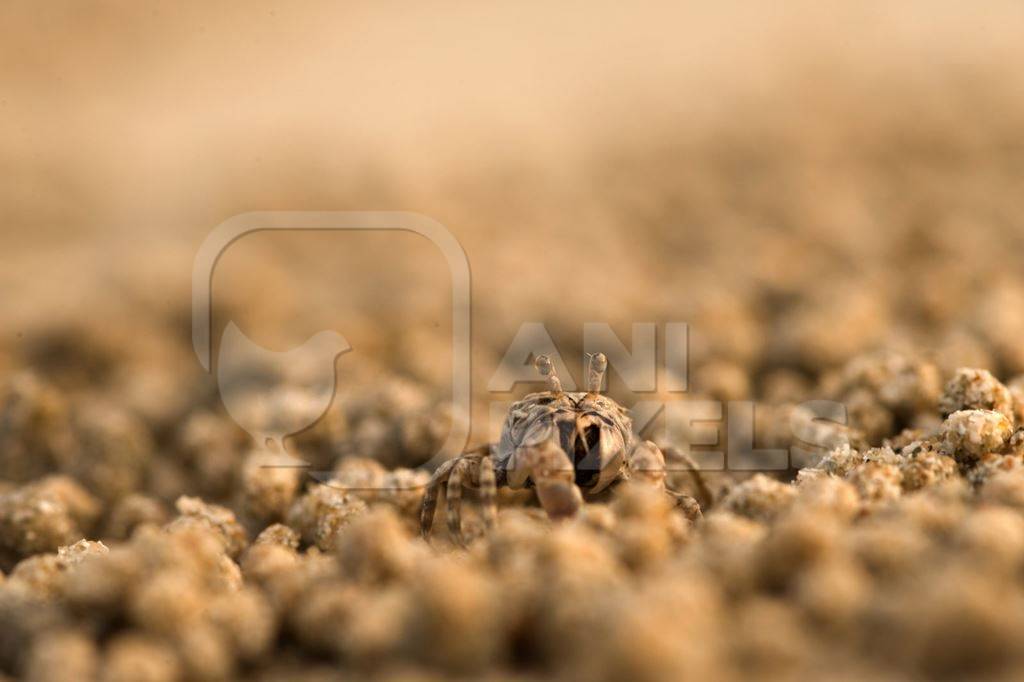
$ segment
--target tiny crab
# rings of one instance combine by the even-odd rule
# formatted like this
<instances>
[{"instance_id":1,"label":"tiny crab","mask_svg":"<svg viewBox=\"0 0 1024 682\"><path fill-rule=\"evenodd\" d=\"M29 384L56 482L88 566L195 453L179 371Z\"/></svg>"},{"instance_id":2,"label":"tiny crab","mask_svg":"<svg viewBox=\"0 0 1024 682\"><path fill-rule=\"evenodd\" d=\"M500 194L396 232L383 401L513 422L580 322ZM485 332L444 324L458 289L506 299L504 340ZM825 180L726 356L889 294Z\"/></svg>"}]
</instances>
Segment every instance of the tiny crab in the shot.
<instances>
[{"instance_id":1,"label":"tiny crab","mask_svg":"<svg viewBox=\"0 0 1024 682\"><path fill-rule=\"evenodd\" d=\"M564 392L548 356L539 356L534 365L548 381L548 390L531 394L512 405L505 420L499 442L470 451L441 465L430 478L422 503L420 520L423 537L429 536L441 487L446 489L448 532L456 542L466 545L460 514L463 486L478 489L484 527L489 531L497 520L496 489L503 486L513 489L534 488L541 506L552 520L574 517L583 507L583 495L593 496L624 480L639 480L666 492L691 520L700 516L700 505L694 498L666 489L666 457L655 443L636 439L628 410L600 392L607 366L607 357L599 353L589 356L587 392ZM677 451L666 449L684 463L696 482L697 493L707 502L712 497L692 460Z\"/></svg>"}]
</instances>

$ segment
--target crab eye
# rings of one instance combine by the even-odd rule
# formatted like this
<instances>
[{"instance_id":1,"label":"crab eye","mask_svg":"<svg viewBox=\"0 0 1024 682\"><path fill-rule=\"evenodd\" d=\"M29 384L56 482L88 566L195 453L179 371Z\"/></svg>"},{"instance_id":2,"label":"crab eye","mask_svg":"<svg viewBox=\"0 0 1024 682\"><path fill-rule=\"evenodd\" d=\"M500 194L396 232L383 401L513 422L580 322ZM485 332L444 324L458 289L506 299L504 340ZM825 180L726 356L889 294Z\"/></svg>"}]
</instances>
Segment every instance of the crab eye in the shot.
<instances>
[{"instance_id":1,"label":"crab eye","mask_svg":"<svg viewBox=\"0 0 1024 682\"><path fill-rule=\"evenodd\" d=\"M555 372L554 366L550 358L546 355L541 355L536 357L534 364L540 374L548 379L549 386L549 390L555 393L561 393L562 389L561 384Z\"/></svg>"},{"instance_id":2,"label":"crab eye","mask_svg":"<svg viewBox=\"0 0 1024 682\"><path fill-rule=\"evenodd\" d=\"M599 393L601 389L605 374L608 364L606 356L602 353L596 353L590 355L588 366L588 392L593 393Z\"/></svg>"}]
</instances>

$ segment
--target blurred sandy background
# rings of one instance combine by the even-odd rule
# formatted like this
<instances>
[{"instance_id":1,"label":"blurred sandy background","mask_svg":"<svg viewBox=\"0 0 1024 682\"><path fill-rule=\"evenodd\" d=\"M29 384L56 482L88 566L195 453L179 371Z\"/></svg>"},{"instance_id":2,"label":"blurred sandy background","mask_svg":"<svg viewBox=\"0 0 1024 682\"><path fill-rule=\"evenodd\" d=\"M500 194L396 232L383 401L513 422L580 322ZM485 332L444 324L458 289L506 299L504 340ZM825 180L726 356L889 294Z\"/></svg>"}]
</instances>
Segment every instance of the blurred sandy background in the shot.
<instances>
[{"instance_id":1,"label":"blurred sandy background","mask_svg":"<svg viewBox=\"0 0 1024 682\"><path fill-rule=\"evenodd\" d=\"M763 395L763 379L781 367L814 379L858 353L880 345L934 349L944 367L968 363L1014 373L1024 370L1024 355L1012 346L1024 324L1020 266L1024 111L1024 8L1014 2L804 3L643 4L627 8L611 3L232 3L10 3L0 8L0 209L5 363L59 352L73 335L40 350L37 335L64 324L133 337L141 370L200 376L188 344L190 262L208 230L237 212L265 209L383 209L419 211L445 224L464 245L473 270L477 392L522 321L546 321L566 354L578 351L583 321L607 321L625 338L633 321L685 320L695 327L695 368L716 359L727 368L695 389L727 396ZM335 327L384 364L434 383L446 377L448 314L443 263L416 239L260 236L232 248L214 281L220 324L231 317L258 343L285 349L324 327Z\"/></svg>"},{"instance_id":2,"label":"blurred sandy background","mask_svg":"<svg viewBox=\"0 0 1024 682\"><path fill-rule=\"evenodd\" d=\"M1024 679L1024 244L1024 5L1018 2L613 3L7 2L0 10L0 680L351 679L737 679ZM487 383L521 323L543 321L578 375L583 322L607 322L624 339L635 321L690 323L690 397L755 401L758 449L815 444L800 474L754 475L703 499L704 519L691 525L660 492L629 484L587 504L578 519L551 525L529 491L499 493L500 521L485 535L477 495L467 489L463 530L477 538L467 552L448 551L447 492L429 544L418 541L425 462L443 441L453 418L446 404L451 310L444 264L432 247L410 235L258 234L231 245L214 274L214 340L231 320L258 345L285 351L325 328L344 333L356 350L337 361L341 380L332 412L289 444L332 485L319 485L258 446L228 416L191 348L190 294L193 258L210 229L247 210L379 210L417 211L445 224L464 246L473 273L474 443L485 441L488 404ZM254 379L247 413L262 433L311 411L308 392L263 393ZM800 403L825 397L848 407L848 426L815 422ZM701 495L688 472L672 472L669 488ZM610 394L633 405L612 365ZM737 422L730 405L718 435Z\"/></svg>"}]
</instances>

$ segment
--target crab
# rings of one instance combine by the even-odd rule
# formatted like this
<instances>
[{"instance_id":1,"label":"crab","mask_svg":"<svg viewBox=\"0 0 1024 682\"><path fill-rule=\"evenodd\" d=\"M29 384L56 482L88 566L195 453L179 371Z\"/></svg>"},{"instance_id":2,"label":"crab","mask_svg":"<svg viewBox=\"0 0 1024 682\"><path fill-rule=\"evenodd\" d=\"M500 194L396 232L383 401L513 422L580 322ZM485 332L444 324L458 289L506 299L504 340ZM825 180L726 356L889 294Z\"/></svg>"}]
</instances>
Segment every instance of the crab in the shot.
<instances>
[{"instance_id":1,"label":"crab","mask_svg":"<svg viewBox=\"0 0 1024 682\"><path fill-rule=\"evenodd\" d=\"M449 534L456 543L467 545L460 518L463 487L477 488L484 529L493 529L497 518L496 493L499 486L513 489L534 488L540 505L552 520L571 518L581 513L584 495L594 496L625 480L641 481L665 492L692 521L701 516L701 505L692 497L669 490L665 485L666 463L665 453L655 443L635 437L628 409L600 392L607 366L607 358L600 353L589 356L587 392L564 392L549 357L537 356L535 366L548 383L548 390L531 394L512 405L505 420L499 443L473 449L440 465L428 482L422 503L420 519L423 538L429 537L441 488L446 490L447 523ZM697 494L707 503L712 497L694 462L682 453L666 447L668 452L682 461L695 480Z\"/></svg>"}]
</instances>

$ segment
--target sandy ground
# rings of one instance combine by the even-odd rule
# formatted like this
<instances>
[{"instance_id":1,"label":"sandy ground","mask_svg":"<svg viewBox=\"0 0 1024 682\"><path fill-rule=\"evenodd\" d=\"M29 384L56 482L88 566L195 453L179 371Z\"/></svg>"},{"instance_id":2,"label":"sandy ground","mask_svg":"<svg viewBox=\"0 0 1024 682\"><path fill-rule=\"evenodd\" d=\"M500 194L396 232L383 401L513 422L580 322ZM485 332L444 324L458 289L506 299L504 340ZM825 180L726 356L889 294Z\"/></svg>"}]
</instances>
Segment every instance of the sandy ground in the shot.
<instances>
[{"instance_id":1,"label":"sandy ground","mask_svg":"<svg viewBox=\"0 0 1024 682\"><path fill-rule=\"evenodd\" d=\"M710 7L422 3L182 4L13 2L0 9L0 289L0 670L14 678L103 680L422 678L457 676L511 678L1014 678L1024 670L1024 472L1024 269L1016 259L1023 245L1024 9L1010 1L971 8L958 3L720 3ZM654 391L637 389L613 359L607 392L629 409L651 399L723 410L711 422L717 445L660 417L644 435L703 458L737 444L731 426L753 405L753 445L800 452L783 471L712 473L701 520L691 521L660 493L630 484L588 502L576 519L551 524L530 491L499 491L497 528L485 533L476 490L465 493L467 550L450 543L443 498L430 542L418 539L424 463L461 419L474 446L497 438L507 404L544 384L501 385L499 364L524 324L543 324L565 366L561 378L583 386L584 323L606 324L629 347L634 323L655 323L662 367L666 324L689 324L688 391L674 393L663 370ZM325 417L285 446L319 475L264 464L281 460L250 437L303 422L312 408L304 362L287 363L290 391L273 391L241 374L234 411L216 374L204 373L192 348L192 266L204 238L222 221L251 210L394 210L419 212L443 224L464 249L472 277L471 415L451 410L452 292L447 264L428 243L410 234L257 233L226 249L212 277L214 359L230 322L257 346L285 352L325 329L342 333L354 349L337 360L338 391ZM814 399L843 406L846 425L812 422L804 408ZM674 472L669 487L701 497L689 474Z\"/></svg>"}]
</instances>

